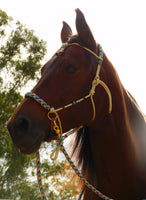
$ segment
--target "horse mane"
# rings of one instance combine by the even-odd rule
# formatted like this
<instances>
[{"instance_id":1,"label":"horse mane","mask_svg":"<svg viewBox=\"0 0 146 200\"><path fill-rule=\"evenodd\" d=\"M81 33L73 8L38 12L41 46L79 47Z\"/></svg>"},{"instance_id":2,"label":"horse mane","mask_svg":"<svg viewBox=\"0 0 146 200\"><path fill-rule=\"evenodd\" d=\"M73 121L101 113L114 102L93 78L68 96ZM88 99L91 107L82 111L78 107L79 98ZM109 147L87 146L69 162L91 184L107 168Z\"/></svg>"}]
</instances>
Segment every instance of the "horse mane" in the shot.
<instances>
[{"instance_id":1,"label":"horse mane","mask_svg":"<svg viewBox=\"0 0 146 200\"><path fill-rule=\"evenodd\" d=\"M94 159L93 159L91 147L89 137L90 132L88 127L86 126L84 126L77 132L75 136L75 140L72 152L72 157L74 157L75 161L75 162L77 166L80 170L81 174L83 174L83 175L90 183L94 185L96 182L97 181L95 177L96 176L95 174ZM83 190L86 188L84 187L81 189Z\"/></svg>"}]
</instances>

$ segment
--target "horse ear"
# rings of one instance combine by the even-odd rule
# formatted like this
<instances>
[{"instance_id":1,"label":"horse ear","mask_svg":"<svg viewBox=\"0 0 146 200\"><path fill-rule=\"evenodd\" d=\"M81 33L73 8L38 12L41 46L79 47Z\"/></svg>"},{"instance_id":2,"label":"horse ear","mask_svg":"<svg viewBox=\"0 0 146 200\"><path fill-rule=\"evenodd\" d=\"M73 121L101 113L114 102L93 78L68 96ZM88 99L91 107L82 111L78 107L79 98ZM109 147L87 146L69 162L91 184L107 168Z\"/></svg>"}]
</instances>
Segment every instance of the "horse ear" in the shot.
<instances>
[{"instance_id":1,"label":"horse ear","mask_svg":"<svg viewBox=\"0 0 146 200\"><path fill-rule=\"evenodd\" d=\"M61 32L61 39L62 43L64 43L68 41L68 40L72 35L72 31L69 25L65 22L63 22L63 26Z\"/></svg>"},{"instance_id":2,"label":"horse ear","mask_svg":"<svg viewBox=\"0 0 146 200\"><path fill-rule=\"evenodd\" d=\"M83 42L84 45L85 43L86 47L87 47L94 51L96 51L96 42L90 29L88 25L82 12L78 9L76 9L76 27L78 34L79 39Z\"/></svg>"}]
</instances>

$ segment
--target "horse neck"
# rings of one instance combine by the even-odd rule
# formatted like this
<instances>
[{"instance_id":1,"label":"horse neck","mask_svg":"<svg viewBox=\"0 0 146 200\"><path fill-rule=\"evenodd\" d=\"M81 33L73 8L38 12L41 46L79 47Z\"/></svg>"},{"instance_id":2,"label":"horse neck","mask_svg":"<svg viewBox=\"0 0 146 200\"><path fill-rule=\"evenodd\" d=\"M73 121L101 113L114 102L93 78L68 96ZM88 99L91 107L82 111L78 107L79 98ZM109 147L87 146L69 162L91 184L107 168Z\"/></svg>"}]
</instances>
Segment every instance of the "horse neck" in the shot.
<instances>
[{"instance_id":1,"label":"horse neck","mask_svg":"<svg viewBox=\"0 0 146 200\"><path fill-rule=\"evenodd\" d=\"M117 73L111 63L106 56L107 55L104 55L104 59L103 68L107 74L105 76L107 80L107 83L109 87L112 94L113 102L113 107L112 114L109 116L106 111L105 117L106 115L108 119L109 128L108 129L112 134L114 138L114 134L118 135L120 139L120 140L121 145L123 140L124 149L128 150L129 152L131 145L131 154L135 154L134 159L135 162L137 156L137 158L138 158L145 153L145 157L146 155L146 148L144 142L146 138L146 123L145 118L143 114L137 104L135 100L131 95L123 86L119 78ZM127 141L127 147L125 146ZM145 168L146 166L146 160L145 162Z\"/></svg>"},{"instance_id":2,"label":"horse neck","mask_svg":"<svg viewBox=\"0 0 146 200\"><path fill-rule=\"evenodd\" d=\"M130 191L129 185L131 185L131 193L135 188L136 186L132 184L133 180L135 181L139 179L145 174L145 184L146 182L146 172L141 170L139 163L139 159L142 151L146 152L143 140L138 139L138 134L140 130L139 127L142 126L141 132L143 137L145 133L145 123L144 118L137 106L134 100L124 88L115 70L110 62L104 54L103 69L101 73L101 77L103 81L107 84L111 92L113 104L112 113L110 114L107 113L107 109L106 94L101 95L105 98L105 105L102 100L101 106L103 111L96 118L92 124L89 128L89 134L91 146L91 150L93 155L97 180L96 186L104 192L111 193L115 191L126 190L126 185ZM98 94L95 94L95 102L98 98ZM144 169L146 168L146 163L144 163ZM143 148L140 150L141 143ZM142 158L146 155L143 154Z\"/></svg>"}]
</instances>

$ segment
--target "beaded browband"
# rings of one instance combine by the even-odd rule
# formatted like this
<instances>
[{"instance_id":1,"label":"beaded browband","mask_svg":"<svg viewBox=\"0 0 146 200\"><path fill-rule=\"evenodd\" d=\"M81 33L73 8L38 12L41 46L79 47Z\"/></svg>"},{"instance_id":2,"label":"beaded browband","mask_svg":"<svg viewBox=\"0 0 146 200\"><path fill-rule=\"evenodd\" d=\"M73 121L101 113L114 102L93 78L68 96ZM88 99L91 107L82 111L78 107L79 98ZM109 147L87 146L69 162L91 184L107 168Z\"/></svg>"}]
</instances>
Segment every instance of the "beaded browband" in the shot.
<instances>
[{"instance_id":1,"label":"beaded browband","mask_svg":"<svg viewBox=\"0 0 146 200\"><path fill-rule=\"evenodd\" d=\"M66 137L61 134L63 134L61 121L58 112L64 109L75 105L89 98L91 99L91 101L93 109L93 115L92 120L94 120L96 115L96 113L94 101L93 97L95 93L96 86L100 85L104 88L108 95L109 99L109 113L111 113L112 109L112 100L111 93L109 89L106 84L102 81L100 79L99 75L103 59L103 54L102 49L100 45L98 45L98 55L97 55L91 50L77 43L66 43L62 45L61 49L58 50L57 54L59 54L63 52L67 47L74 45L78 46L84 49L89 52L93 55L98 59L98 64L96 74L92 82L92 86L90 92L89 90L89 94L84 97L73 102L60 108L54 109L56 108L51 107L42 99L34 93L30 92L29 92L24 96L26 97L30 97L36 101L38 103L45 109L48 111L48 117L49 119L52 123L52 130L54 130L58 136L57 142L56 140L57 145L56 149L52 152L51 156L50 156L52 160L56 160L57 159L59 150L61 150L64 154L71 166L75 171L78 176L80 177L84 184L100 197L105 200L112 200L112 199L103 194L88 182L84 177L79 171L70 158L65 149L63 145L63 141ZM40 157L39 152L38 150L36 154L37 162L37 174L38 182L41 194L43 200L47 200L46 199L43 188L41 179L40 164ZM72 130L72 134L73 132L77 132L84 126L81 126Z\"/></svg>"}]
</instances>

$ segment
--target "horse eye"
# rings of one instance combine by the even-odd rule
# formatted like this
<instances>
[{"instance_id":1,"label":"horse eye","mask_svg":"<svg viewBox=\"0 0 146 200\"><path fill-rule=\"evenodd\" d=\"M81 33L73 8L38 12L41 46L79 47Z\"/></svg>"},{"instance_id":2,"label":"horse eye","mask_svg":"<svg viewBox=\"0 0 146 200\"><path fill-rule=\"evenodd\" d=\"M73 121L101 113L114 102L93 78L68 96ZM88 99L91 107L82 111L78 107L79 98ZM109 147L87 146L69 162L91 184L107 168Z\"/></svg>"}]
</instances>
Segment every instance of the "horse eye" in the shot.
<instances>
[{"instance_id":1,"label":"horse eye","mask_svg":"<svg viewBox=\"0 0 146 200\"><path fill-rule=\"evenodd\" d=\"M76 73L77 69L77 67L71 64L69 64L65 66L64 71L64 72L68 74L72 74Z\"/></svg>"}]
</instances>

